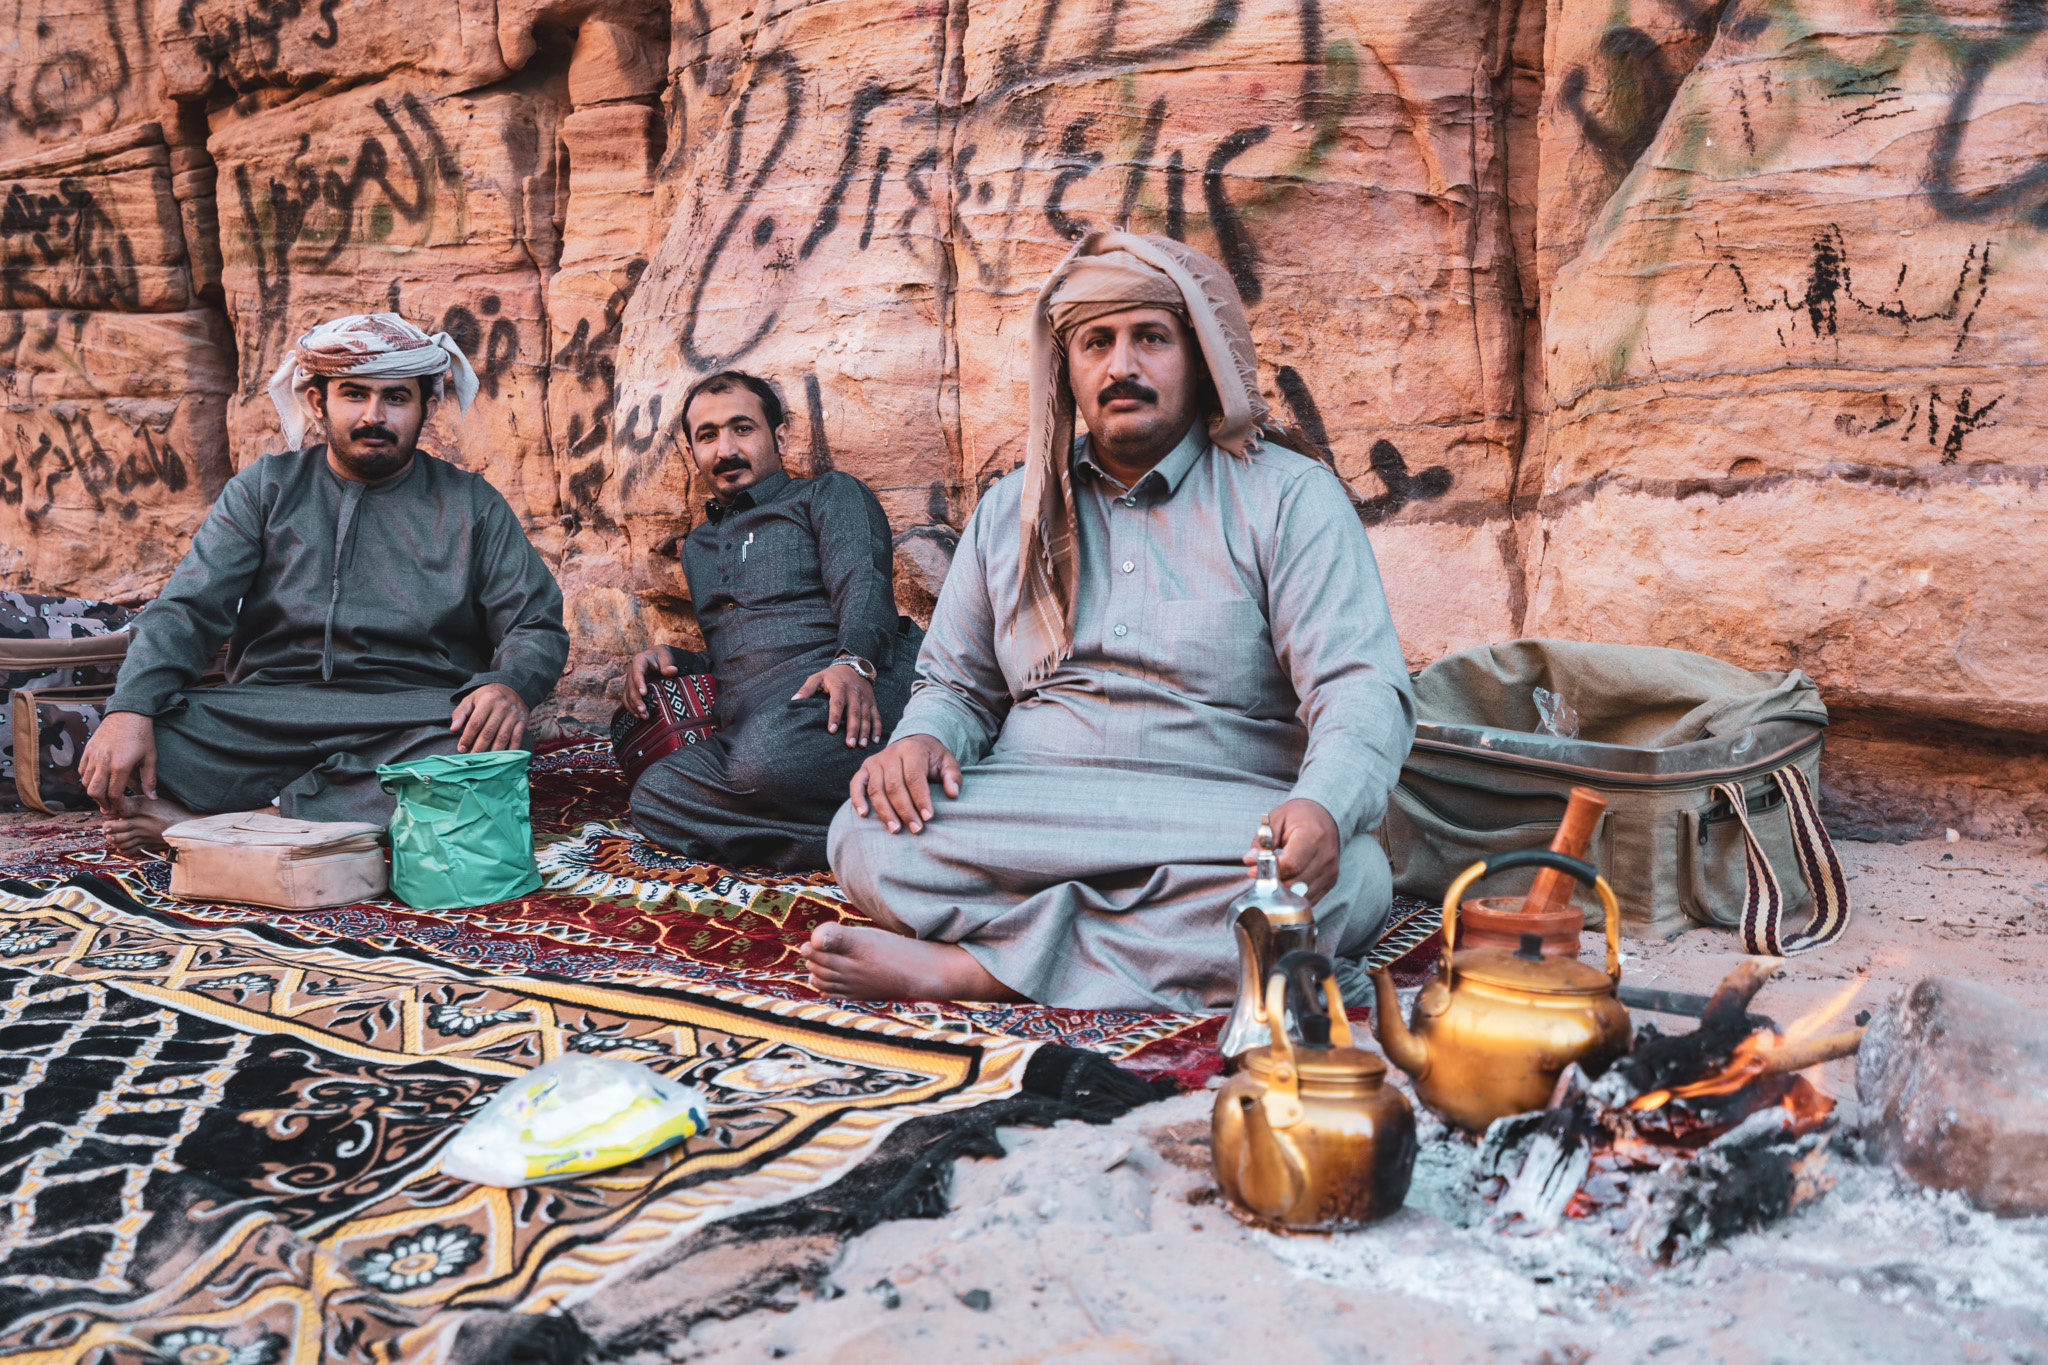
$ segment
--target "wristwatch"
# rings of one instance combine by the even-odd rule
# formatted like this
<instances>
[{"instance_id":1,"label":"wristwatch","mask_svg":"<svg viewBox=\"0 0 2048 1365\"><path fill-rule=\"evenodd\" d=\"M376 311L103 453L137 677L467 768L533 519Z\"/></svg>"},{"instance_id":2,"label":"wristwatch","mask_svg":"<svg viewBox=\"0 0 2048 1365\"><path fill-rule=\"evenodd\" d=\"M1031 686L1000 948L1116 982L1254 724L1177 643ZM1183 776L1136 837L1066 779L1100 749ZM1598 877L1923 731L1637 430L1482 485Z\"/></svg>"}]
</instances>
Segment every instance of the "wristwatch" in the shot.
<instances>
[{"instance_id":1,"label":"wristwatch","mask_svg":"<svg viewBox=\"0 0 2048 1365\"><path fill-rule=\"evenodd\" d=\"M878 671L874 665L860 656L849 654L841 654L832 661L836 665L846 665L864 679L872 683L878 676Z\"/></svg>"}]
</instances>

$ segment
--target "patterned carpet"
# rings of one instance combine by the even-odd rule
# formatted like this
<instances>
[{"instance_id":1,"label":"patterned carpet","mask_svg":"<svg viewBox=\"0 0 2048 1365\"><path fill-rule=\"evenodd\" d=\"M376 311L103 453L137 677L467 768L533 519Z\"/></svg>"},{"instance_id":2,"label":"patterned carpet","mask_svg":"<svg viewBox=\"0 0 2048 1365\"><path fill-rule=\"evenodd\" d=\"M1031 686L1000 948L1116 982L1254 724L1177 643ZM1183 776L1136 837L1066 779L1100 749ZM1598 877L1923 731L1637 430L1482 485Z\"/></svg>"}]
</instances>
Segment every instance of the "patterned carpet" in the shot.
<instances>
[{"instance_id":1,"label":"patterned carpet","mask_svg":"<svg viewBox=\"0 0 2048 1365\"><path fill-rule=\"evenodd\" d=\"M284 932L259 922L170 916L74 885L46 891L8 880L0 885L0 1353L10 1361L217 1362L436 1360L478 1312L542 1313L698 1227L800 1197L852 1171L906 1121L966 1112L1017 1095L1038 1050L1013 1038L940 1035L885 1018L707 985L664 989L472 973L421 954ZM597 1176L507 1192L441 1176L437 1152L506 1079L568 1051L641 1061L712 1096L712 1128L672 1150Z\"/></svg>"},{"instance_id":2,"label":"patterned carpet","mask_svg":"<svg viewBox=\"0 0 2048 1365\"><path fill-rule=\"evenodd\" d=\"M654 1263L690 1275L689 1249L781 1220L842 1235L943 1202L945 1152L994 1146L993 1125L1109 1117L1158 1093L1143 1077L1195 1086L1217 1069L1215 1015L823 1000L810 988L795 949L818 923L862 921L828 878L720 868L667 854L622 825L627 793L605 744L577 741L538 754L531 770L542 889L517 901L460 911L420 912L389 898L305 914L170 899L168 863L110 853L95 829L62 822L8 831L33 843L0 856L0 1267L0 1355L12 1361L264 1365L296 1360L478 1359L470 1329L508 1314L537 1330L567 1323L545 1312ZM437 1153L506 1078L571 1051L642 1061L713 1096L713 1129L675 1149L600 1176L507 1193L441 1176ZM1407 902L1380 955L1421 960L1435 916ZM567 1347L518 1359L575 1360Z\"/></svg>"},{"instance_id":3,"label":"patterned carpet","mask_svg":"<svg viewBox=\"0 0 2048 1365\"><path fill-rule=\"evenodd\" d=\"M48 890L82 874L105 879L143 908L196 925L263 923L311 943L359 944L381 950L408 949L460 968L498 973L545 973L592 983L707 985L798 1001L816 1001L795 950L821 922L865 923L825 872L794 876L719 867L669 854L623 825L628 793L606 742L578 740L542 750L532 762L533 816L544 886L521 900L467 910L421 912L389 898L321 912L292 913L180 902L168 897L169 865L160 858L128 859L106 850L96 833L72 831L0 859L0 874ZM1134 1070L1197 1083L1216 1068L1211 1045L1221 1021L1211 1015L1137 1011L1083 1011L1032 1005L965 1005L941 1002L841 1003L855 1013L966 1037L999 1036L1093 1049ZM1436 918L1422 902L1402 901L1374 959L1397 962L1398 974L1426 957Z\"/></svg>"}]
</instances>

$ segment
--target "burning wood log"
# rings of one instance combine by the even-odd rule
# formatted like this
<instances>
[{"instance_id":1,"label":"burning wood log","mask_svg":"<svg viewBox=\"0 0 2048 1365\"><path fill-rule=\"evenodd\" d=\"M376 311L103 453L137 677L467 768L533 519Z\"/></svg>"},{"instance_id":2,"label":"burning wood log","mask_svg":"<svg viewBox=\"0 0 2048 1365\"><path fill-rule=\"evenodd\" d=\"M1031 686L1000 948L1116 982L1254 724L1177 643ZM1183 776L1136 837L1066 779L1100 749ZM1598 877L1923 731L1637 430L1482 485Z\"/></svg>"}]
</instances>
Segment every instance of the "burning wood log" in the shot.
<instances>
[{"instance_id":1,"label":"burning wood log","mask_svg":"<svg viewBox=\"0 0 2048 1365\"><path fill-rule=\"evenodd\" d=\"M1505 1230L1539 1232L1567 1218L1602 1217L1650 1257L1665 1262L1693 1254L1713 1240L1770 1221L1827 1189L1826 1147L1833 1132L1833 1101L1798 1073L1816 1064L1855 1053L1864 1030L1816 1035L1834 1009L1810 1016L1782 1035L1768 1019L1749 1013L1749 1004L1782 962L1750 959L1721 982L1694 1033L1667 1037L1645 1025L1634 1049L1596 1080L1568 1067L1547 1110L1501 1119L1487 1133L1479 1162L1483 1191L1495 1200L1494 1222Z\"/></svg>"}]
</instances>

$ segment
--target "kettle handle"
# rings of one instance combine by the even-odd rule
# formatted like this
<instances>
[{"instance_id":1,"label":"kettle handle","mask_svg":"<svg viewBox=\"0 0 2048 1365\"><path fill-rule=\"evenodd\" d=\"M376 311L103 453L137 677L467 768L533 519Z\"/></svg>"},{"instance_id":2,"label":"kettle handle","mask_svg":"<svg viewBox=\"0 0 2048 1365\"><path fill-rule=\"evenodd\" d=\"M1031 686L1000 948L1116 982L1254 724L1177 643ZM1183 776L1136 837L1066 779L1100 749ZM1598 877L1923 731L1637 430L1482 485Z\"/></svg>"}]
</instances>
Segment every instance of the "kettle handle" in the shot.
<instances>
[{"instance_id":1,"label":"kettle handle","mask_svg":"<svg viewBox=\"0 0 2048 1365\"><path fill-rule=\"evenodd\" d=\"M1270 1125L1277 1129L1290 1127L1299 1122L1305 1113L1299 1097L1299 1076L1293 1047L1283 1023L1288 976L1277 968L1269 978L1266 989L1266 1014L1273 1024L1270 1030L1274 1057L1270 1083L1261 1099Z\"/></svg>"},{"instance_id":2,"label":"kettle handle","mask_svg":"<svg viewBox=\"0 0 2048 1365\"><path fill-rule=\"evenodd\" d=\"M1458 907L1469 885L1492 873L1533 866L1550 868L1564 873L1593 888L1601 900L1604 913L1607 954L1606 973L1618 986L1621 976L1619 961L1619 905L1610 885L1591 863L1545 849L1523 849L1474 864L1458 877L1447 890L1444 905L1444 950L1442 974L1447 989L1454 984L1452 961L1455 944Z\"/></svg>"},{"instance_id":3,"label":"kettle handle","mask_svg":"<svg viewBox=\"0 0 2048 1365\"><path fill-rule=\"evenodd\" d=\"M1297 949L1286 954L1274 964L1273 973L1286 978L1295 1001L1295 1012L1305 1043L1312 1046L1349 1048L1355 1045L1343 999L1334 979L1334 964L1328 956L1316 951Z\"/></svg>"}]
</instances>

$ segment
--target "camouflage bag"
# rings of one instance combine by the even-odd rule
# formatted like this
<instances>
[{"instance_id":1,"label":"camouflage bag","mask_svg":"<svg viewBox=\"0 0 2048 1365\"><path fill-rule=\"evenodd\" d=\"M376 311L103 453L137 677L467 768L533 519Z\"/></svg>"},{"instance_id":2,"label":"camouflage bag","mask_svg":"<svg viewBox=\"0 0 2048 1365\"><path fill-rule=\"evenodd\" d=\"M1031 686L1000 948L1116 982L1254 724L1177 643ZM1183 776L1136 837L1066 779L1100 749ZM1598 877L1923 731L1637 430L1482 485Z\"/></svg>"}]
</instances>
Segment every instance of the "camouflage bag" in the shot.
<instances>
[{"instance_id":1,"label":"camouflage bag","mask_svg":"<svg viewBox=\"0 0 2048 1365\"><path fill-rule=\"evenodd\" d=\"M126 629L138 613L137 609L86 599L0 591L0 808L15 806L17 792L12 693L82 688L110 692L130 639ZM96 709L91 725L99 723ZM33 744L24 752L34 754Z\"/></svg>"},{"instance_id":2,"label":"camouflage bag","mask_svg":"<svg viewBox=\"0 0 2048 1365\"><path fill-rule=\"evenodd\" d=\"M78 773L85 745L102 721L113 690L111 685L14 690L10 707L14 746L13 787L21 804L45 813L84 810L92 805Z\"/></svg>"}]
</instances>

